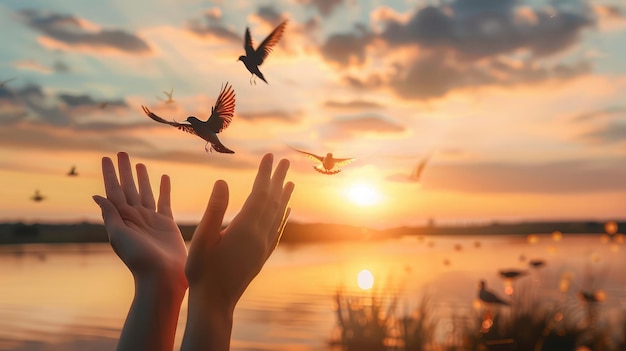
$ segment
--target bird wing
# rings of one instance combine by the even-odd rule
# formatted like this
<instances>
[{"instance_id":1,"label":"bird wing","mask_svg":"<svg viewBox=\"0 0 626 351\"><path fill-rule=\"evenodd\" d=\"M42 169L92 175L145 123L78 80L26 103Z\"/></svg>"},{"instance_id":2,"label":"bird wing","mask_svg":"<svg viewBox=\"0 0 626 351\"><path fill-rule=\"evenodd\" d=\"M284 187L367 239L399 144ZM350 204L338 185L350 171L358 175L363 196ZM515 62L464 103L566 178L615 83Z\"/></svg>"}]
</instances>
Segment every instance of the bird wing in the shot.
<instances>
[{"instance_id":1,"label":"bird wing","mask_svg":"<svg viewBox=\"0 0 626 351\"><path fill-rule=\"evenodd\" d=\"M210 141L212 148L216 151L221 153L225 153L234 154L235 152L224 145L222 144L220 140L216 137L215 140Z\"/></svg>"},{"instance_id":2,"label":"bird wing","mask_svg":"<svg viewBox=\"0 0 626 351\"><path fill-rule=\"evenodd\" d=\"M315 161L322 162L323 162L324 157L320 156L307 152L303 151L293 148L292 149L294 150L301 153L306 155L310 158Z\"/></svg>"},{"instance_id":3,"label":"bird wing","mask_svg":"<svg viewBox=\"0 0 626 351\"><path fill-rule=\"evenodd\" d=\"M250 34L249 27L246 28L246 29L244 45L245 53L246 51L246 56L250 58L254 56L255 55L254 44Z\"/></svg>"},{"instance_id":4,"label":"bird wing","mask_svg":"<svg viewBox=\"0 0 626 351\"><path fill-rule=\"evenodd\" d=\"M356 159L354 158L336 158L335 161L335 166L337 167L344 166L350 163Z\"/></svg>"},{"instance_id":5,"label":"bird wing","mask_svg":"<svg viewBox=\"0 0 626 351\"><path fill-rule=\"evenodd\" d=\"M419 178L423 170L428 162L430 158L430 155L424 157L416 167L414 175L418 178Z\"/></svg>"},{"instance_id":6,"label":"bird wing","mask_svg":"<svg viewBox=\"0 0 626 351\"><path fill-rule=\"evenodd\" d=\"M207 124L211 131L218 133L227 128L231 122L233 117L235 106L235 94L232 85L227 84L222 88L215 105L212 109L211 115L207 121Z\"/></svg>"},{"instance_id":7,"label":"bird wing","mask_svg":"<svg viewBox=\"0 0 626 351\"><path fill-rule=\"evenodd\" d=\"M160 123L162 123L170 125L179 129L180 130L187 132L191 134L198 135L190 124L180 124L182 123L168 121L160 117L153 113L146 107L142 105L142 108L145 114L152 119Z\"/></svg>"},{"instance_id":8,"label":"bird wing","mask_svg":"<svg viewBox=\"0 0 626 351\"><path fill-rule=\"evenodd\" d=\"M287 20L285 20L275 28L259 46L255 51L257 60L256 64L261 65L272 50L274 46L278 43L286 27Z\"/></svg>"}]
</instances>

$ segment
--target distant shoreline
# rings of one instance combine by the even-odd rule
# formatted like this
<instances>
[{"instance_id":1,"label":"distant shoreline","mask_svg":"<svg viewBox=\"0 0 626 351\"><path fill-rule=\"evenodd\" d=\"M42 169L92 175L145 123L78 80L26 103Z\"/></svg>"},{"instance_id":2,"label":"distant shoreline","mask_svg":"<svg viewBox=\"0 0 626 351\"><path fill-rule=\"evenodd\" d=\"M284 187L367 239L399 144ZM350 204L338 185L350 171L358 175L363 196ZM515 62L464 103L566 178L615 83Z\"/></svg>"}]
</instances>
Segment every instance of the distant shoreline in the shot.
<instances>
[{"instance_id":1,"label":"distant shoreline","mask_svg":"<svg viewBox=\"0 0 626 351\"><path fill-rule=\"evenodd\" d=\"M596 221L547 221L540 222L497 223L462 226L438 225L407 227L399 227L379 230L347 225L314 223L301 223L293 222L287 223L281 243L304 243L367 240L377 240L408 236L485 235L514 235L547 234L557 231L567 234L605 234L604 222ZM19 222L0 223L0 245L14 244L45 243L83 243L108 242L106 231L102 224L86 223L64 224L26 224ZM196 226L188 225L179 225L185 241L191 239ZM616 221L621 232L626 231L626 220Z\"/></svg>"}]
</instances>

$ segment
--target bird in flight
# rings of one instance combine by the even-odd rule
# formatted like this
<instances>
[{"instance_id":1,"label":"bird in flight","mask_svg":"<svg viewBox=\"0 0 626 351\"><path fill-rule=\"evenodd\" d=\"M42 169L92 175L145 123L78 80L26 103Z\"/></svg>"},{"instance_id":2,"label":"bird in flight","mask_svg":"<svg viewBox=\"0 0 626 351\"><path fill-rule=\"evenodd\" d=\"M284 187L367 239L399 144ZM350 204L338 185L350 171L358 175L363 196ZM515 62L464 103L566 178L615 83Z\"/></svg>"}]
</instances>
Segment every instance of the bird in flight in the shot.
<instances>
[{"instance_id":1,"label":"bird in flight","mask_svg":"<svg viewBox=\"0 0 626 351\"><path fill-rule=\"evenodd\" d=\"M410 181L415 182L419 182L420 180L421 175L424 169L430 158L430 155L428 155L424 157L414 169L412 173L408 177Z\"/></svg>"},{"instance_id":2,"label":"bird in flight","mask_svg":"<svg viewBox=\"0 0 626 351\"><path fill-rule=\"evenodd\" d=\"M159 97L156 98L161 101L162 101L167 104L170 104L175 102L172 97L173 95L173 89L174 91L173 87L169 92L165 91L163 91L163 95L164 93L167 97L167 100L163 99Z\"/></svg>"},{"instance_id":3,"label":"bird in flight","mask_svg":"<svg viewBox=\"0 0 626 351\"><path fill-rule=\"evenodd\" d=\"M264 61L280 39L284 31L287 24L287 20L285 20L275 28L259 46L255 50L248 26L246 29L244 47L246 55L243 55L238 58L238 61L242 61L247 69L252 74L250 80L251 85L256 74L264 82L268 83L259 69L259 67ZM254 82L256 85L256 80Z\"/></svg>"},{"instance_id":4,"label":"bird in flight","mask_svg":"<svg viewBox=\"0 0 626 351\"><path fill-rule=\"evenodd\" d=\"M78 176L78 173L76 171L76 166L72 166L70 171L66 174L69 176Z\"/></svg>"},{"instance_id":5,"label":"bird in flight","mask_svg":"<svg viewBox=\"0 0 626 351\"><path fill-rule=\"evenodd\" d=\"M540 268L544 266L546 264L545 261L544 261L540 259L534 259L529 261L529 265L534 268Z\"/></svg>"},{"instance_id":6,"label":"bird in flight","mask_svg":"<svg viewBox=\"0 0 626 351\"><path fill-rule=\"evenodd\" d=\"M482 301L489 304L500 304L509 306L511 304L510 303L503 300L496 295L492 292L486 289L486 282L482 279L479 284L479 288L480 288L478 297Z\"/></svg>"},{"instance_id":7,"label":"bird in flight","mask_svg":"<svg viewBox=\"0 0 626 351\"><path fill-rule=\"evenodd\" d=\"M355 158L334 158L332 153L327 153L326 156L320 156L307 152L295 149L294 150L301 153L306 155L313 160L321 163L313 167L317 172L324 174L332 175L341 172L340 167L348 164L355 160Z\"/></svg>"},{"instance_id":8,"label":"bird in flight","mask_svg":"<svg viewBox=\"0 0 626 351\"><path fill-rule=\"evenodd\" d=\"M40 202L44 200L46 198L40 194L39 190L35 190L35 194L31 197L32 200L36 202Z\"/></svg>"},{"instance_id":9,"label":"bird in flight","mask_svg":"<svg viewBox=\"0 0 626 351\"><path fill-rule=\"evenodd\" d=\"M15 80L17 78L12 78L2 81L0 81L0 88L5 86L10 82Z\"/></svg>"},{"instance_id":10,"label":"bird in flight","mask_svg":"<svg viewBox=\"0 0 626 351\"><path fill-rule=\"evenodd\" d=\"M156 121L161 123L168 124L188 133L196 135L207 141L205 148L206 153L213 150L222 153L235 153L222 144L217 135L229 126L233 117L235 106L235 94L232 86L227 83L222 88L215 104L212 108L210 117L206 121L202 121L194 116L190 116L184 121L189 124L168 121L154 114L146 107L142 105L143 110L147 116ZM212 146L207 148L209 142Z\"/></svg>"},{"instance_id":11,"label":"bird in flight","mask_svg":"<svg viewBox=\"0 0 626 351\"><path fill-rule=\"evenodd\" d=\"M509 270L501 270L500 269L499 274L502 278L510 279L514 279L519 278L528 274L528 272L527 271Z\"/></svg>"}]
</instances>

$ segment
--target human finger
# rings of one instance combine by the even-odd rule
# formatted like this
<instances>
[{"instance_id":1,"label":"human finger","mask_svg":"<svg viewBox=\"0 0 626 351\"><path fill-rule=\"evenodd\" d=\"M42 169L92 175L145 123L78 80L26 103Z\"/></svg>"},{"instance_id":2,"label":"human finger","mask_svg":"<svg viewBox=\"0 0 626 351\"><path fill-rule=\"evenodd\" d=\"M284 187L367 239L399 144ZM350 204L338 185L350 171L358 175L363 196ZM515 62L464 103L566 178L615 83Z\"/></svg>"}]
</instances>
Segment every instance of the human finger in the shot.
<instances>
[{"instance_id":1,"label":"human finger","mask_svg":"<svg viewBox=\"0 0 626 351\"><path fill-rule=\"evenodd\" d=\"M280 241L286 225L288 221L289 217L291 213L291 209L292 208L288 207L285 212L284 214L281 218L279 226L275 236L274 237L274 241L270 243L270 245L267 253L266 260L268 259L279 244Z\"/></svg>"},{"instance_id":2,"label":"human finger","mask_svg":"<svg viewBox=\"0 0 626 351\"><path fill-rule=\"evenodd\" d=\"M270 188L267 200L263 210L263 213L259 221L259 228L268 228L274 221L277 211L281 213L284 212L284 207L281 208L281 195L283 188L283 184L290 164L288 160L282 159L277 166L271 179Z\"/></svg>"},{"instance_id":3,"label":"human finger","mask_svg":"<svg viewBox=\"0 0 626 351\"><path fill-rule=\"evenodd\" d=\"M273 159L273 154L267 153L261 160L253 186L252 190L241 209L240 215L250 221L256 222L256 220L261 216L263 208L269 192L270 177L271 175Z\"/></svg>"},{"instance_id":4,"label":"human finger","mask_svg":"<svg viewBox=\"0 0 626 351\"><path fill-rule=\"evenodd\" d=\"M115 169L112 160L108 157L102 157L102 171L105 188L105 192L108 199L117 207L121 205L126 203L126 199L123 191L119 183Z\"/></svg>"},{"instance_id":5,"label":"human finger","mask_svg":"<svg viewBox=\"0 0 626 351\"><path fill-rule=\"evenodd\" d=\"M125 227L126 225L118 211L115 205L109 200L98 195L91 196L95 203L100 207L105 227L109 236L109 240L112 240L111 235L115 233L117 229Z\"/></svg>"},{"instance_id":6,"label":"human finger","mask_svg":"<svg viewBox=\"0 0 626 351\"><path fill-rule=\"evenodd\" d=\"M215 183L208 203L203 216L194 233L190 247L190 256L192 250L205 250L212 247L218 242L221 237L221 229L223 218L229 202L229 192L227 182L218 179Z\"/></svg>"},{"instance_id":7,"label":"human finger","mask_svg":"<svg viewBox=\"0 0 626 351\"><path fill-rule=\"evenodd\" d=\"M169 176L164 174L161 178L159 194L157 209L157 212L166 216L173 219L173 216L171 208L171 182Z\"/></svg>"},{"instance_id":8,"label":"human finger","mask_svg":"<svg viewBox=\"0 0 626 351\"><path fill-rule=\"evenodd\" d=\"M118 158L118 169L120 177L120 184L124 193L126 200L129 205L136 205L140 204L139 196L134 182L131 165L130 159L127 153L124 152L120 152L117 154Z\"/></svg>"},{"instance_id":9,"label":"human finger","mask_svg":"<svg viewBox=\"0 0 626 351\"><path fill-rule=\"evenodd\" d=\"M280 203L280 205L276 213L272 217L273 221L267 232L269 247L273 249L277 244L281 234L282 234L281 227L286 219L285 214L292 194L295 188L294 182L287 182L282 192Z\"/></svg>"},{"instance_id":10,"label":"human finger","mask_svg":"<svg viewBox=\"0 0 626 351\"><path fill-rule=\"evenodd\" d=\"M139 189L139 195L142 206L150 209L154 211L156 208L154 197L151 187L149 177L146 166L140 163L136 165L136 169Z\"/></svg>"}]
</instances>

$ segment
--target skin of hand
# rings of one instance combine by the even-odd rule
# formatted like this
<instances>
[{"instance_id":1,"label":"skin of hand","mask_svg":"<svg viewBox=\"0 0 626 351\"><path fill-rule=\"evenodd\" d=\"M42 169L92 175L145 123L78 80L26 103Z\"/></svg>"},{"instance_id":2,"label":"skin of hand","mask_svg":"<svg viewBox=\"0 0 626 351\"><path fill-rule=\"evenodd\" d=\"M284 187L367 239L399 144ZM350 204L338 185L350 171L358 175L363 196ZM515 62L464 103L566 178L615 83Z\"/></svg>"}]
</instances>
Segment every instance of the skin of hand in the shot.
<instances>
[{"instance_id":1,"label":"skin of hand","mask_svg":"<svg viewBox=\"0 0 626 351\"><path fill-rule=\"evenodd\" d=\"M216 351L229 349L233 314L236 303L252 280L259 272L277 245L290 212L288 204L295 185L291 182L284 183L289 166L289 160L280 160L272 176L273 154L266 154L262 159L251 191L241 210L233 219L226 228L222 229L222 221L228 204L229 194L226 182L219 180L215 182L211 196L202 219L195 231L191 244L185 272L189 283L188 316L187 324L181 350L211 350Z\"/></svg>"},{"instance_id":2,"label":"skin of hand","mask_svg":"<svg viewBox=\"0 0 626 351\"><path fill-rule=\"evenodd\" d=\"M93 196L94 201L100 206L104 222L112 248L132 273L135 284L135 295L118 343L117 350L172 350L180 308L188 285L185 275L185 265L187 257L187 250L180 231L173 218L170 203L170 179L166 174L161 177L159 198L156 204L152 191L146 167L142 164L136 164L138 191L134 181L131 164L128 153L118 152L119 182L111 159L105 156L102 160L102 169L106 194L106 198L97 195Z\"/></svg>"}]
</instances>

